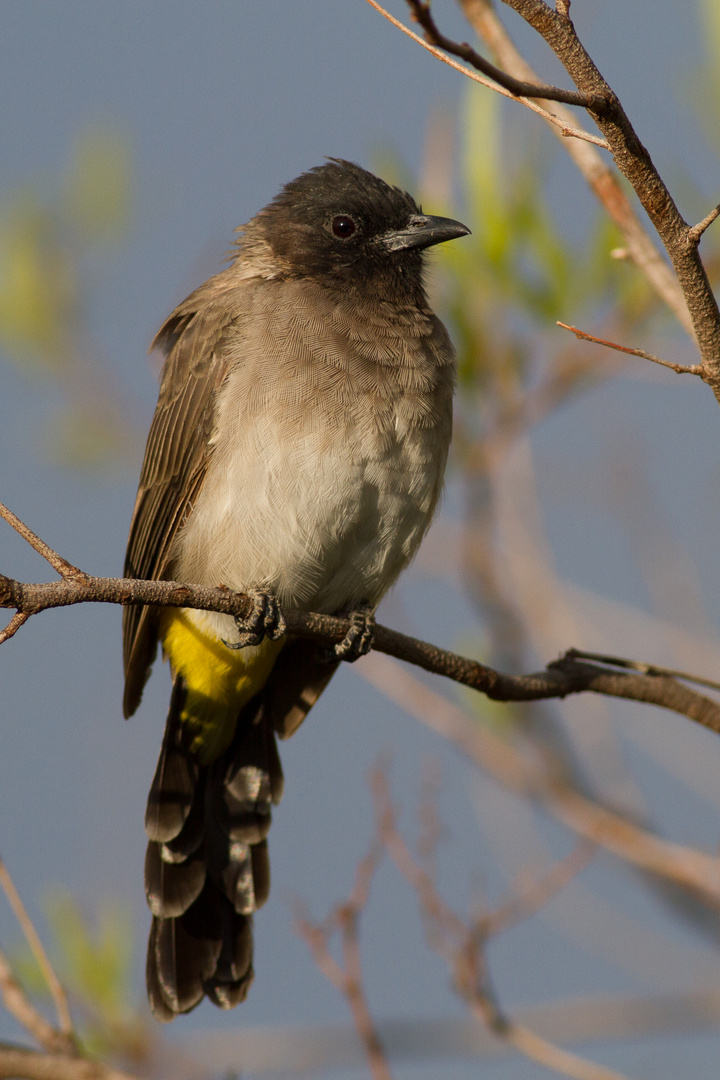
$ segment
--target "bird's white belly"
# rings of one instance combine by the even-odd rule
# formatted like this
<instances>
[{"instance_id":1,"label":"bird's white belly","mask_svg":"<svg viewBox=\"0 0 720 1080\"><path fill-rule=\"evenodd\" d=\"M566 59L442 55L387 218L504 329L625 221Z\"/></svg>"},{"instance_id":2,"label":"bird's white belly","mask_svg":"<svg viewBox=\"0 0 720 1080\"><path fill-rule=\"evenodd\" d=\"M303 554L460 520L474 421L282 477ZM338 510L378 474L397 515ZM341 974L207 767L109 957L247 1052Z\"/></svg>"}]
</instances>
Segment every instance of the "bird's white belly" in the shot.
<instances>
[{"instance_id":1,"label":"bird's white belly","mask_svg":"<svg viewBox=\"0 0 720 1080\"><path fill-rule=\"evenodd\" d=\"M180 537L178 575L180 579L225 586L240 591L252 586L275 591L282 606L329 613L365 601L377 603L415 553L430 520L437 499L445 463L430 458L426 431L368 445L367 436L359 446L346 436L319 439L317 432L288 440L287 434L263 424L253 438L217 449L193 513ZM217 615L202 619L228 641L236 635L228 617Z\"/></svg>"}]
</instances>

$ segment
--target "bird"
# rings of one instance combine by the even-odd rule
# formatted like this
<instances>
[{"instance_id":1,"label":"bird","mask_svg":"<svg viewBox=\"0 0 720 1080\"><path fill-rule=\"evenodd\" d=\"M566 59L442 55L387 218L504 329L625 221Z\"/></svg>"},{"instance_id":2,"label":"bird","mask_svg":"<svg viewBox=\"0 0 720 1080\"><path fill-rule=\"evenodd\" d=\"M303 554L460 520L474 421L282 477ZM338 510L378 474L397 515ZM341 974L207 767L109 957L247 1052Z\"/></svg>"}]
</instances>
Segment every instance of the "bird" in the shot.
<instances>
[{"instance_id":1,"label":"bird","mask_svg":"<svg viewBox=\"0 0 720 1080\"><path fill-rule=\"evenodd\" d=\"M344 659L352 661L371 647L376 606L414 556L439 503L451 437L455 355L447 330L428 305L423 275L425 249L471 232L456 220L425 215L411 196L350 161L332 157L286 184L269 204L238 230L227 266L189 295L167 318L150 346L164 356L157 407L150 428L126 552L124 576L222 587L249 595L253 610L247 619L187 608L128 606L123 610L124 715L136 712L159 647L171 670L172 687L164 737L146 808L145 890L152 917L145 979L151 1011L162 1022L191 1011L205 998L227 1010L245 999L253 977L253 913L267 901L270 883L267 838L273 807L280 802L284 780L276 741L294 734ZM351 624L346 639L333 648L286 634L283 609L347 615Z\"/></svg>"}]
</instances>

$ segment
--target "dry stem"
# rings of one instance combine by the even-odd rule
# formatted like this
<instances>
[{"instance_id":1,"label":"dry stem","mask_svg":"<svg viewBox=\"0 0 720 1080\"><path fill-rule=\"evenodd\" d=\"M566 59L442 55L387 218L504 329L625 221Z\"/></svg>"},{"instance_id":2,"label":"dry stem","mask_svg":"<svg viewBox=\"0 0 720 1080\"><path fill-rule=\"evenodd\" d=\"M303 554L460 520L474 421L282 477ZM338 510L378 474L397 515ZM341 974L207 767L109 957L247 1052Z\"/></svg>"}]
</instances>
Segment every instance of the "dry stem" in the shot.
<instances>
[{"instance_id":1,"label":"dry stem","mask_svg":"<svg viewBox=\"0 0 720 1080\"><path fill-rule=\"evenodd\" d=\"M16 917L36 961L44 977L55 1005L60 1031L54 1033L50 1044L46 1044L36 1031L33 1032L42 1044L51 1049L63 1049L67 1052L77 1052L73 1024L65 991L50 962L39 935L32 922L4 862L0 858L0 884Z\"/></svg>"},{"instance_id":2,"label":"dry stem","mask_svg":"<svg viewBox=\"0 0 720 1080\"><path fill-rule=\"evenodd\" d=\"M499 911L468 923L457 915L441 897L431 877L415 859L398 829L385 775L378 769L374 774L372 783L376 812L378 834L392 860L418 896L427 925L429 943L445 959L452 974L455 987L474 1015L495 1035L526 1057L575 1080L625 1080L623 1075L595 1064L543 1038L527 1028L517 1024L502 1012L487 970L486 946L490 931L500 927L507 916L513 917L547 902L587 861L585 851L579 858L576 853L562 866L502 907Z\"/></svg>"},{"instance_id":3,"label":"dry stem","mask_svg":"<svg viewBox=\"0 0 720 1080\"><path fill-rule=\"evenodd\" d=\"M370 682L417 719L449 741L481 768L518 795L536 801L551 815L589 843L597 844L637 868L654 874L692 892L713 908L720 908L720 860L714 856L667 841L586 797L562 781L550 779L522 754L515 742L501 737L485 726L474 722L460 709L426 686L410 672L382 657L373 656L372 661L363 666L362 673Z\"/></svg>"},{"instance_id":4,"label":"dry stem","mask_svg":"<svg viewBox=\"0 0 720 1080\"><path fill-rule=\"evenodd\" d=\"M367 905L371 883L382 852L377 844L373 844L369 852L358 865L353 889L347 901L337 906L323 924L315 924L306 916L297 915L296 922L297 931L309 947L318 968L346 999L351 1011L355 1027L364 1046L370 1070L375 1080L391 1080L387 1057L371 1015L364 987L359 941L359 922L361 914ZM339 964L332 956L328 945L336 930L340 932L344 964Z\"/></svg>"},{"instance_id":5,"label":"dry stem","mask_svg":"<svg viewBox=\"0 0 720 1080\"><path fill-rule=\"evenodd\" d=\"M585 340L602 345L613 350L645 359L670 369L679 374L687 373L702 376L703 370L702 365L683 365L662 359L642 349L629 347L592 335L576 327L557 320L557 325L571 332L580 340Z\"/></svg>"},{"instance_id":6,"label":"dry stem","mask_svg":"<svg viewBox=\"0 0 720 1080\"><path fill-rule=\"evenodd\" d=\"M94 1061L57 1054L35 1052L4 1043L0 1043L0 1080L139 1080L137 1077Z\"/></svg>"}]
</instances>

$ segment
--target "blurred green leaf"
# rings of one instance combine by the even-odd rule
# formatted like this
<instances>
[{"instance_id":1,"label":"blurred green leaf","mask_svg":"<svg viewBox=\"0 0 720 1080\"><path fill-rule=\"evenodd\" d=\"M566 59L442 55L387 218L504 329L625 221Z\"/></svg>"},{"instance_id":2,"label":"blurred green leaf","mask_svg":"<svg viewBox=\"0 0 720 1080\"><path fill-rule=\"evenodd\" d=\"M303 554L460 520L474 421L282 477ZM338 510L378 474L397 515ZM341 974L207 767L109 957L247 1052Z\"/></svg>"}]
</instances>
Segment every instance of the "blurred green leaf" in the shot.
<instances>
[{"instance_id":1,"label":"blurred green leaf","mask_svg":"<svg viewBox=\"0 0 720 1080\"><path fill-rule=\"evenodd\" d=\"M43 905L50 930L49 952L53 966L62 984L69 993L75 1022L84 1048L94 1054L118 1053L133 1060L140 1060L146 1051L148 1040L147 1026L132 1005L131 966L133 951L132 923L129 916L121 906L110 900L101 903L92 919L87 916L74 898L64 890L56 889L47 896ZM25 945L12 953L12 965L23 986L36 998L48 1001L49 989L29 948Z\"/></svg>"},{"instance_id":2,"label":"blurred green leaf","mask_svg":"<svg viewBox=\"0 0 720 1080\"><path fill-rule=\"evenodd\" d=\"M0 201L0 350L24 374L46 380L52 375L53 389L62 393L62 403L44 425L44 435L50 432L49 452L53 462L85 467L134 461L137 436L130 419L133 414L93 348L84 317L85 298L92 289L92 274L97 273L96 254L116 245L127 225L130 199L130 155L126 140L110 129L97 128L78 139L65 175L51 184L39 181L27 184Z\"/></svg>"},{"instance_id":3,"label":"blurred green leaf","mask_svg":"<svg viewBox=\"0 0 720 1080\"><path fill-rule=\"evenodd\" d=\"M9 198L0 207L0 344L20 365L57 370L63 362L69 328L74 323L77 301L77 269L60 240L59 223L54 213L43 204L35 191L28 187Z\"/></svg>"},{"instance_id":4,"label":"blurred green leaf","mask_svg":"<svg viewBox=\"0 0 720 1080\"><path fill-rule=\"evenodd\" d=\"M57 890L49 895L45 903L46 915L54 940L60 977L73 994L91 1004L94 1011L109 1020L126 1011L130 995L130 965L132 953L132 925L128 916L117 903L110 900L101 903L93 921L87 918L77 902L70 894L62 890Z\"/></svg>"},{"instance_id":5,"label":"blurred green leaf","mask_svg":"<svg viewBox=\"0 0 720 1080\"><path fill-rule=\"evenodd\" d=\"M64 183L64 191L61 205L64 215L88 243L100 243L117 242L122 236L128 222L131 185L130 155L127 140L114 131L99 128L88 132L77 143Z\"/></svg>"},{"instance_id":6,"label":"blurred green leaf","mask_svg":"<svg viewBox=\"0 0 720 1080\"><path fill-rule=\"evenodd\" d=\"M0 202L0 345L23 370L51 370L57 375L73 365L78 350L76 345L81 319L82 299L87 288L84 278L84 261L93 247L117 242L127 224L130 186L130 158L126 142L114 132L98 129L79 139L66 174L54 195L42 196L40 186L29 183Z\"/></svg>"}]
</instances>

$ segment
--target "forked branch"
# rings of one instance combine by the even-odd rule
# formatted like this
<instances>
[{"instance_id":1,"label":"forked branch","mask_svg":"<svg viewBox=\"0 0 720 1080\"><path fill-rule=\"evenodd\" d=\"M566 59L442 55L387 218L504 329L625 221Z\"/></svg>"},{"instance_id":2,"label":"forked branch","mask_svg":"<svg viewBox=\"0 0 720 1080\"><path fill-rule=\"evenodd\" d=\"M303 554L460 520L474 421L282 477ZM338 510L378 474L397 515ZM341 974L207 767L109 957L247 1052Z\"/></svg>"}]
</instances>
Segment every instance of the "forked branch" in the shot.
<instances>
[{"instance_id":1,"label":"forked branch","mask_svg":"<svg viewBox=\"0 0 720 1080\"><path fill-rule=\"evenodd\" d=\"M558 102L558 112L567 104L583 107L600 129L618 168L632 186L666 250L676 276L676 282L649 243L615 180L608 183L608 172L586 157L593 149L572 139L569 144L582 147L581 154L572 153L577 162L584 155L581 169L614 220L625 231L629 252L686 329L695 335L702 358L699 373L720 400L720 313L698 250L701 237L720 212L716 207L694 227L686 223L620 102L582 45L569 14L569 2L558 2L553 10L544 0L502 0L541 35L560 60L577 87L577 94L519 78L487 62L469 44L453 41L440 31L431 13L430 0L406 0L414 20L420 24L431 47L461 58L513 93ZM489 0L460 0L467 16L479 31L490 28L496 46L500 42L506 59L512 56L510 44L490 10ZM524 74L532 70L520 59L515 69Z\"/></svg>"}]
</instances>

